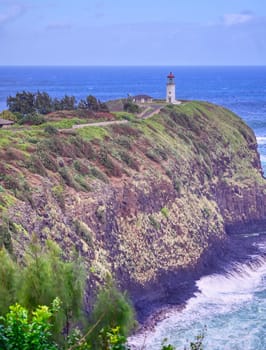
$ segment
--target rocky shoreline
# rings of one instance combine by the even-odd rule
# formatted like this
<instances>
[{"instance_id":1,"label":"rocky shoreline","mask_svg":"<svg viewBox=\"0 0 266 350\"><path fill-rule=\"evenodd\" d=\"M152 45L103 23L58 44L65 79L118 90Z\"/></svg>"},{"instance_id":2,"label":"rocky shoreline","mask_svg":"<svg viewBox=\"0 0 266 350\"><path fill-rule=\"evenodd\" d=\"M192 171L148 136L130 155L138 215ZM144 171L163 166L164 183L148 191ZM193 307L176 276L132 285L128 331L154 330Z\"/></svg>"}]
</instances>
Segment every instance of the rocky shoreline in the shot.
<instances>
[{"instance_id":1,"label":"rocky shoreline","mask_svg":"<svg viewBox=\"0 0 266 350\"><path fill-rule=\"evenodd\" d=\"M221 245L212 248L213 250L203 257L196 268L183 274L176 274L175 278L171 281L172 286L172 290L164 296L160 296L156 303L148 304L142 309L139 308L144 305L137 305L137 309L139 325L133 334L132 339L136 336L145 338L145 334L152 332L159 323L174 314L181 311L185 308L187 302L198 290L195 282L204 276L217 273L228 273L230 266L239 263L243 264L246 263L254 264L258 263L257 258L262 256L266 259L266 253L262 254L258 247L260 242L266 239L266 232L256 234L253 233L229 236L227 240L223 245L221 250ZM186 286L186 294L180 286L184 286L184 278ZM138 349L133 346L131 349Z\"/></svg>"}]
</instances>

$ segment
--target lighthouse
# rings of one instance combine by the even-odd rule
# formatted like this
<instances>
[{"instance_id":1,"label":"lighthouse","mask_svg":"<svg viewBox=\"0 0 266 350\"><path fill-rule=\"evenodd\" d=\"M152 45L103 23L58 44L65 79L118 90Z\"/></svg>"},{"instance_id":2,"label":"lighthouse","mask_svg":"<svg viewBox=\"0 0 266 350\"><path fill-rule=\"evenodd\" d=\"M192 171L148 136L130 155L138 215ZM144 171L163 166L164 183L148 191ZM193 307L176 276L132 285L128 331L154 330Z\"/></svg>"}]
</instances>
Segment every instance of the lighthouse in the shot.
<instances>
[{"instance_id":1,"label":"lighthouse","mask_svg":"<svg viewBox=\"0 0 266 350\"><path fill-rule=\"evenodd\" d=\"M175 97L175 81L174 79L175 77L171 71L170 73L167 77L166 95L166 102L172 104L176 102Z\"/></svg>"}]
</instances>

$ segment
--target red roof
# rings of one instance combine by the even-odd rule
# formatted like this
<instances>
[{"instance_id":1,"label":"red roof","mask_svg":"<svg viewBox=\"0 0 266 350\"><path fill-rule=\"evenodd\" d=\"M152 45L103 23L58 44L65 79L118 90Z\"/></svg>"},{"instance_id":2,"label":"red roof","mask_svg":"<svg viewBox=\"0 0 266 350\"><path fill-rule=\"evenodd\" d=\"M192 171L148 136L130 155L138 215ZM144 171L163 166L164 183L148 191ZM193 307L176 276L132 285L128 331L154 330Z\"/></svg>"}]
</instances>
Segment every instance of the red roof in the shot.
<instances>
[{"instance_id":1,"label":"red roof","mask_svg":"<svg viewBox=\"0 0 266 350\"><path fill-rule=\"evenodd\" d=\"M171 71L170 74L166 77L169 78L175 78L175 77Z\"/></svg>"}]
</instances>

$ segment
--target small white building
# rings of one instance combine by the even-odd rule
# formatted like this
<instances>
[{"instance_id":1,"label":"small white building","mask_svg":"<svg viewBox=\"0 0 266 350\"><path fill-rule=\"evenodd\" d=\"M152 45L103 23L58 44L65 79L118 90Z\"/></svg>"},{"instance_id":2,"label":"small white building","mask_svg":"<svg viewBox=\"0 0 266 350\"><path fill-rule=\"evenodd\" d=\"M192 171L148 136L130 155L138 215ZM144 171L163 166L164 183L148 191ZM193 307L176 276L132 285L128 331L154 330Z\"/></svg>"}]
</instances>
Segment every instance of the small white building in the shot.
<instances>
[{"instance_id":1,"label":"small white building","mask_svg":"<svg viewBox=\"0 0 266 350\"><path fill-rule=\"evenodd\" d=\"M152 103L153 99L151 96L145 95L137 95L132 98L134 99L132 99L134 103Z\"/></svg>"},{"instance_id":2,"label":"small white building","mask_svg":"<svg viewBox=\"0 0 266 350\"><path fill-rule=\"evenodd\" d=\"M174 75L171 71L170 73L167 77L166 95L166 102L169 103L174 104L176 103L175 90L175 82L174 78L176 77Z\"/></svg>"}]
</instances>

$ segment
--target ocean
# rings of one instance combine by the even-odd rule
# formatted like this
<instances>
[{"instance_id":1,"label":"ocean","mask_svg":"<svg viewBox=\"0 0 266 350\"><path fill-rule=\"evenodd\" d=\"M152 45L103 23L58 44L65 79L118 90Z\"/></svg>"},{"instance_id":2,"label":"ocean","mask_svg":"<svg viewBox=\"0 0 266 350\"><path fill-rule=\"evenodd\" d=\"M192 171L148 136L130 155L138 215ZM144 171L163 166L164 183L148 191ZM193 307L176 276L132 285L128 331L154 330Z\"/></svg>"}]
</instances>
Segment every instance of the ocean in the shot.
<instances>
[{"instance_id":1,"label":"ocean","mask_svg":"<svg viewBox=\"0 0 266 350\"><path fill-rule=\"evenodd\" d=\"M147 94L155 98L165 98L166 75L172 70L176 78L176 95L177 99L205 100L229 108L241 117L253 130L257 138L259 152L264 173L266 175L266 67L0 67L0 110L6 109L6 98L10 95L14 95L18 91L45 91L54 97L61 97L66 94L75 96L78 100L91 94L103 101L139 94ZM206 327L206 333L204 341L204 350L266 350L266 261L264 257L266 253L266 235L261 234L255 243L258 249L258 255L250 257L251 263L236 264L232 263L224 273L219 273L202 277L197 283L198 291L193 298L189 299L183 311L174 311L151 332L145 335L142 334L131 339L131 343L140 348L145 343L144 349L155 350L160 349L162 340L166 338L179 349L183 350L185 344Z\"/></svg>"}]
</instances>

